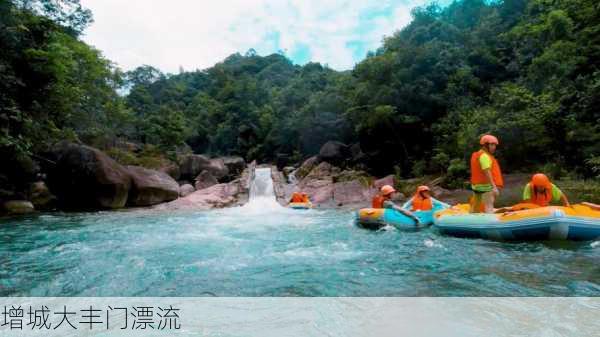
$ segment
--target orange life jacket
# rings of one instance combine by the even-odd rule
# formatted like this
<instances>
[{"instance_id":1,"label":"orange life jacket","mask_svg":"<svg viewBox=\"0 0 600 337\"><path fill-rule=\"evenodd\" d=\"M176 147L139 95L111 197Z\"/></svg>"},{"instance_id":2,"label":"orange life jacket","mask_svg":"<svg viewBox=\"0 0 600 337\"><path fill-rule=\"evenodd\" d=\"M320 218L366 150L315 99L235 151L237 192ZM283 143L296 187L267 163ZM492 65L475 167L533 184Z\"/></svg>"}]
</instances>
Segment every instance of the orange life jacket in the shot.
<instances>
[{"instance_id":1,"label":"orange life jacket","mask_svg":"<svg viewBox=\"0 0 600 337\"><path fill-rule=\"evenodd\" d=\"M412 201L412 210L415 211L426 211L430 210L434 207L433 206L431 198L423 198L420 193L417 193L413 196Z\"/></svg>"},{"instance_id":2,"label":"orange life jacket","mask_svg":"<svg viewBox=\"0 0 600 337\"><path fill-rule=\"evenodd\" d=\"M291 202L294 203L299 203L303 202L303 199L301 194L296 192L292 194Z\"/></svg>"},{"instance_id":3,"label":"orange life jacket","mask_svg":"<svg viewBox=\"0 0 600 337\"><path fill-rule=\"evenodd\" d=\"M545 193L536 193L534 185L530 182L531 199L527 201L530 203L535 204L541 207L545 207L549 205L553 198L552 193L552 188L547 188L545 189Z\"/></svg>"},{"instance_id":4,"label":"orange life jacket","mask_svg":"<svg viewBox=\"0 0 600 337\"><path fill-rule=\"evenodd\" d=\"M479 161L480 156L486 152L482 149L472 154L470 163L471 169L471 184L488 184L489 182L484 172L481 168ZM500 166L498 162L495 157L488 153L488 154L492 160L491 172L493 181L498 188L503 188L503 179Z\"/></svg>"},{"instance_id":5,"label":"orange life jacket","mask_svg":"<svg viewBox=\"0 0 600 337\"><path fill-rule=\"evenodd\" d=\"M302 201L303 203L307 203L311 201L310 200L308 196L309 195L302 195Z\"/></svg>"},{"instance_id":6,"label":"orange life jacket","mask_svg":"<svg viewBox=\"0 0 600 337\"><path fill-rule=\"evenodd\" d=\"M385 201L385 199L384 197L380 195L376 195L372 200L372 208L383 208L383 205Z\"/></svg>"}]
</instances>

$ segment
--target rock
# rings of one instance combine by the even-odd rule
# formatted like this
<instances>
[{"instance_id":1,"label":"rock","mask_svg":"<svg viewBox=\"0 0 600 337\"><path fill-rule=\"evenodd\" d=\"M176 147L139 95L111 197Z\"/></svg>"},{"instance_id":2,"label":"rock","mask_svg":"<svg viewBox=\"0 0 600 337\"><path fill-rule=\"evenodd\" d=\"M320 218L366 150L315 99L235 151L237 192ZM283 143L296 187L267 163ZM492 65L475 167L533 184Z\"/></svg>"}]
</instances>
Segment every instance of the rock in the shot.
<instances>
[{"instance_id":1,"label":"rock","mask_svg":"<svg viewBox=\"0 0 600 337\"><path fill-rule=\"evenodd\" d=\"M370 180L371 182L371 177L367 173L363 171L351 170L345 170L337 174L334 178L334 182L340 182L357 180L358 181L362 181L364 184L369 185Z\"/></svg>"},{"instance_id":2,"label":"rock","mask_svg":"<svg viewBox=\"0 0 600 337\"><path fill-rule=\"evenodd\" d=\"M359 143L356 143L350 146L350 153L352 158L355 159L359 159L362 157L364 157L364 154L361 148Z\"/></svg>"},{"instance_id":3,"label":"rock","mask_svg":"<svg viewBox=\"0 0 600 337\"><path fill-rule=\"evenodd\" d=\"M295 174L297 179L301 179L303 178L311 172L313 168L319 164L318 156L314 156L304 161L302 165L296 170L296 174Z\"/></svg>"},{"instance_id":4,"label":"rock","mask_svg":"<svg viewBox=\"0 0 600 337\"><path fill-rule=\"evenodd\" d=\"M322 162L311 170L309 174L302 179L298 186L299 190L308 194L313 204L320 205L334 202L333 201L333 186L334 176L338 174L340 170L337 168L326 162Z\"/></svg>"},{"instance_id":5,"label":"rock","mask_svg":"<svg viewBox=\"0 0 600 337\"><path fill-rule=\"evenodd\" d=\"M450 195L451 195L451 191L440 186L435 186L431 187L431 194L436 197L439 198L444 198Z\"/></svg>"},{"instance_id":6,"label":"rock","mask_svg":"<svg viewBox=\"0 0 600 337\"><path fill-rule=\"evenodd\" d=\"M327 141L321 148L318 156L320 161L324 161L330 163L334 165L342 165L351 155L350 149L347 145L340 142L334 141Z\"/></svg>"},{"instance_id":7,"label":"rock","mask_svg":"<svg viewBox=\"0 0 600 337\"><path fill-rule=\"evenodd\" d=\"M158 168L158 171L166 173L174 179L177 180L181 177L181 173L180 168L177 164L170 162Z\"/></svg>"},{"instance_id":8,"label":"rock","mask_svg":"<svg viewBox=\"0 0 600 337\"><path fill-rule=\"evenodd\" d=\"M186 180L193 181L198 174L202 171L202 168L210 165L210 159L202 155L190 154L192 155L185 155L180 161L180 179Z\"/></svg>"},{"instance_id":9,"label":"rock","mask_svg":"<svg viewBox=\"0 0 600 337\"><path fill-rule=\"evenodd\" d=\"M285 206L289 201L293 192L295 191L295 184L288 184L288 179L284 176L283 172L279 171L276 166L271 166L274 191L277 200L281 205Z\"/></svg>"},{"instance_id":10,"label":"rock","mask_svg":"<svg viewBox=\"0 0 600 337\"><path fill-rule=\"evenodd\" d=\"M156 206L156 209L165 210L192 209L204 209L221 208L239 204L240 200L240 195L244 194L243 184L240 178L228 183L219 184L200 190L198 190L182 198L180 198L174 201Z\"/></svg>"},{"instance_id":11,"label":"rock","mask_svg":"<svg viewBox=\"0 0 600 337\"><path fill-rule=\"evenodd\" d=\"M36 209L49 209L53 207L56 201L56 197L52 194L44 181L33 182L30 186L29 198Z\"/></svg>"},{"instance_id":12,"label":"rock","mask_svg":"<svg viewBox=\"0 0 600 337\"><path fill-rule=\"evenodd\" d=\"M218 182L217 179L209 172L210 171L204 170L196 177L195 182L195 189L197 190L201 190L215 185L219 183Z\"/></svg>"},{"instance_id":13,"label":"rock","mask_svg":"<svg viewBox=\"0 0 600 337\"><path fill-rule=\"evenodd\" d=\"M222 159L229 172L229 176L236 177L240 175L246 167L246 164L243 158L238 156L231 156L227 157L223 157Z\"/></svg>"},{"instance_id":14,"label":"rock","mask_svg":"<svg viewBox=\"0 0 600 337\"><path fill-rule=\"evenodd\" d=\"M228 175L229 171L225 165L224 160L219 158L211 160L205 156L199 155L186 155L181 160L180 170L182 180L193 180L204 170L208 171L218 180L224 178Z\"/></svg>"},{"instance_id":15,"label":"rock","mask_svg":"<svg viewBox=\"0 0 600 337\"><path fill-rule=\"evenodd\" d=\"M216 159L211 159L210 162L209 166L205 167L203 167L203 170L207 170L208 171L219 181L221 181L229 175L229 171L227 166L225 164L224 160L221 158L214 158Z\"/></svg>"},{"instance_id":16,"label":"rock","mask_svg":"<svg viewBox=\"0 0 600 337\"><path fill-rule=\"evenodd\" d=\"M333 189L333 198L335 203L339 206L351 204L361 204L368 203L371 199L377 192L375 189L364 185L364 184L357 180L350 181L340 182L334 184Z\"/></svg>"},{"instance_id":17,"label":"rock","mask_svg":"<svg viewBox=\"0 0 600 337\"><path fill-rule=\"evenodd\" d=\"M289 165L291 160L291 156L289 154L283 153L276 153L275 156L275 162L276 166L278 169L282 169L284 167Z\"/></svg>"},{"instance_id":18,"label":"rock","mask_svg":"<svg viewBox=\"0 0 600 337\"><path fill-rule=\"evenodd\" d=\"M298 180L296 176L296 169L292 166L288 166L284 167L282 172L284 176L286 179L286 183L293 184L297 184Z\"/></svg>"},{"instance_id":19,"label":"rock","mask_svg":"<svg viewBox=\"0 0 600 337\"><path fill-rule=\"evenodd\" d=\"M173 178L166 173L137 166L126 166L132 179L132 186L129 195L128 204L136 206L149 206L174 200L179 197L179 185Z\"/></svg>"},{"instance_id":20,"label":"rock","mask_svg":"<svg viewBox=\"0 0 600 337\"><path fill-rule=\"evenodd\" d=\"M332 185L327 185L320 188L314 190L310 189L303 190L310 196L311 201L315 204L320 206L330 204L333 200L333 189L334 189Z\"/></svg>"},{"instance_id":21,"label":"rock","mask_svg":"<svg viewBox=\"0 0 600 337\"><path fill-rule=\"evenodd\" d=\"M27 214L31 213L35 211L34 205L29 201L25 200L10 200L12 201L8 201L3 204L3 208L7 213L16 215Z\"/></svg>"},{"instance_id":22,"label":"rock","mask_svg":"<svg viewBox=\"0 0 600 337\"><path fill-rule=\"evenodd\" d=\"M333 180L334 176L340 173L340 169L326 162L322 162L311 170L309 174L305 176L303 180L317 180L326 179Z\"/></svg>"},{"instance_id":23,"label":"rock","mask_svg":"<svg viewBox=\"0 0 600 337\"><path fill-rule=\"evenodd\" d=\"M359 168L363 170L368 170L367 161L367 157L363 151L362 150L359 143L355 143L357 144L353 144L350 148L351 157L349 161L351 165L355 168Z\"/></svg>"},{"instance_id":24,"label":"rock","mask_svg":"<svg viewBox=\"0 0 600 337\"><path fill-rule=\"evenodd\" d=\"M395 186L395 179L394 175L389 175L385 177L374 181L373 186L378 190L385 185Z\"/></svg>"},{"instance_id":25,"label":"rock","mask_svg":"<svg viewBox=\"0 0 600 337\"><path fill-rule=\"evenodd\" d=\"M293 172L296 169L292 166L287 166L283 168L283 171L282 171L285 176L289 176L289 174Z\"/></svg>"},{"instance_id":26,"label":"rock","mask_svg":"<svg viewBox=\"0 0 600 337\"><path fill-rule=\"evenodd\" d=\"M131 179L128 170L102 152L92 147L70 143L61 142L53 151L57 163L48 174L48 186L56 195L61 204L69 208L108 208L112 209L124 207L127 201L131 183Z\"/></svg>"},{"instance_id":27,"label":"rock","mask_svg":"<svg viewBox=\"0 0 600 337\"><path fill-rule=\"evenodd\" d=\"M194 192L195 190L194 186L193 186L190 184L184 184L179 187L179 195L180 197L184 197Z\"/></svg>"}]
</instances>

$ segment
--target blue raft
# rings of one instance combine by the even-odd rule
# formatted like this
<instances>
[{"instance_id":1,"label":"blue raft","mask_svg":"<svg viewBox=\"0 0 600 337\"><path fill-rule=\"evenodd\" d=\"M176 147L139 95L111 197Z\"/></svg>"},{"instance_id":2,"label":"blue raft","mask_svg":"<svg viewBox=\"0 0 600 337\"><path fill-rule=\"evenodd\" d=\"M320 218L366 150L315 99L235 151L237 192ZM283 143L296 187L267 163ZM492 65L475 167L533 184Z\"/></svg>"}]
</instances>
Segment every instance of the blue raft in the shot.
<instances>
[{"instance_id":1,"label":"blue raft","mask_svg":"<svg viewBox=\"0 0 600 337\"><path fill-rule=\"evenodd\" d=\"M419 219L420 223L418 226L413 219L394 209L388 208L379 209L373 208L364 208L359 210L356 214L356 222L358 226L369 229L374 229L376 230L389 225L393 226L400 230L417 230L421 228L430 226L433 223L434 213L445 208L443 205L434 204L434 208L430 211L416 211L412 213Z\"/></svg>"}]
</instances>

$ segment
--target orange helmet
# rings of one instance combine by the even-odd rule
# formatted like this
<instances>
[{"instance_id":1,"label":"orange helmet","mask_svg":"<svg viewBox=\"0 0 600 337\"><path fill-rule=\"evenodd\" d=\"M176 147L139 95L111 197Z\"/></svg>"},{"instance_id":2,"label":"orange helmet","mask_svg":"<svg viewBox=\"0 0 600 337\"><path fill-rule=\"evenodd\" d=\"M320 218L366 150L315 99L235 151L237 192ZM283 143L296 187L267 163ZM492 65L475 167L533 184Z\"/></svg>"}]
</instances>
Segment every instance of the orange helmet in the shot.
<instances>
[{"instance_id":1,"label":"orange helmet","mask_svg":"<svg viewBox=\"0 0 600 337\"><path fill-rule=\"evenodd\" d=\"M425 185L422 185L417 187L417 193L423 192L426 191L430 191L430 188L429 187Z\"/></svg>"},{"instance_id":2,"label":"orange helmet","mask_svg":"<svg viewBox=\"0 0 600 337\"><path fill-rule=\"evenodd\" d=\"M480 139L480 145L490 144L494 144L499 145L499 141L498 141L497 137L496 137L492 135L486 134L487 135L483 135Z\"/></svg>"},{"instance_id":3,"label":"orange helmet","mask_svg":"<svg viewBox=\"0 0 600 337\"><path fill-rule=\"evenodd\" d=\"M549 179L546 175L541 173L538 173L533 175L531 182L533 186L538 187L549 189L551 188L551 183Z\"/></svg>"},{"instance_id":4,"label":"orange helmet","mask_svg":"<svg viewBox=\"0 0 600 337\"><path fill-rule=\"evenodd\" d=\"M397 191L391 186L389 185L383 185L385 186L381 187L381 193L384 195L388 195L393 193Z\"/></svg>"}]
</instances>

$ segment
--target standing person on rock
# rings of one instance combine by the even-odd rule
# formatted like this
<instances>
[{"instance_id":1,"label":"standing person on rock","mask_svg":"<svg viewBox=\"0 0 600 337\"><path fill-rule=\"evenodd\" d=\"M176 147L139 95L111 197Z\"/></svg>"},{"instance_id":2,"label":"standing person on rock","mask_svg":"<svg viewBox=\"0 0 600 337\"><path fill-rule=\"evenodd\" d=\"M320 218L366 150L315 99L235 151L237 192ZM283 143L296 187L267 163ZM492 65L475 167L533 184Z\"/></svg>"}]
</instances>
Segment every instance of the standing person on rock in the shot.
<instances>
[{"instance_id":1,"label":"standing person on rock","mask_svg":"<svg viewBox=\"0 0 600 337\"><path fill-rule=\"evenodd\" d=\"M470 210L471 213L478 213L482 212L489 213L494 213L494 204L495 200L500 194L499 189L503 188L503 180L500 165L493 155L499 143L498 139L494 136L489 134L481 137L480 140L481 149L472 154L470 163L471 173L471 186L473 193Z\"/></svg>"},{"instance_id":2,"label":"standing person on rock","mask_svg":"<svg viewBox=\"0 0 600 337\"><path fill-rule=\"evenodd\" d=\"M372 208L386 208L393 209L401 213L414 220L417 225L420 225L420 220L411 212L407 210L403 209L395 204L391 199L393 195L396 191L391 185L385 185L380 189L380 193L373 198L372 203Z\"/></svg>"}]
</instances>

